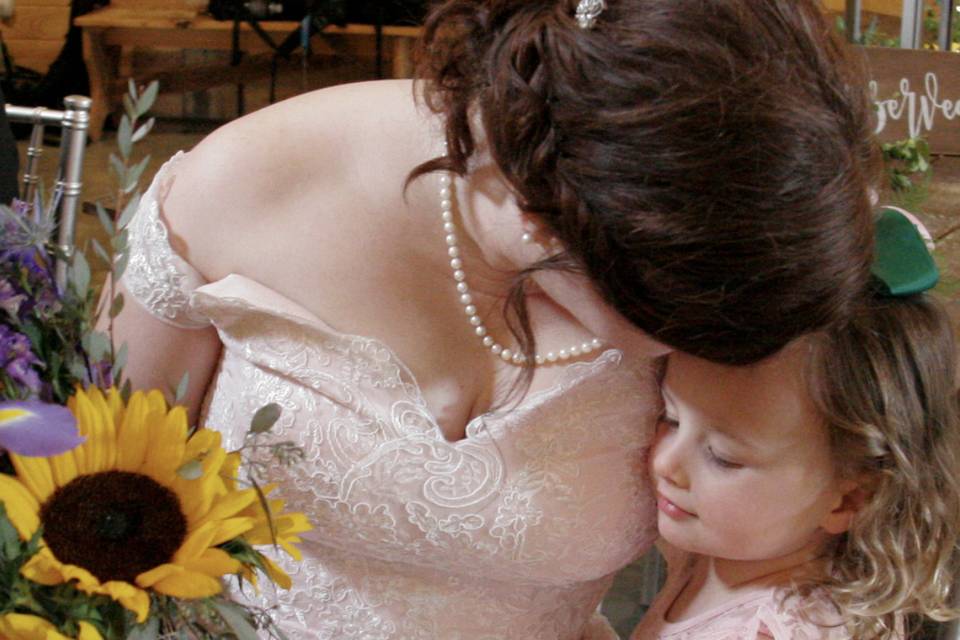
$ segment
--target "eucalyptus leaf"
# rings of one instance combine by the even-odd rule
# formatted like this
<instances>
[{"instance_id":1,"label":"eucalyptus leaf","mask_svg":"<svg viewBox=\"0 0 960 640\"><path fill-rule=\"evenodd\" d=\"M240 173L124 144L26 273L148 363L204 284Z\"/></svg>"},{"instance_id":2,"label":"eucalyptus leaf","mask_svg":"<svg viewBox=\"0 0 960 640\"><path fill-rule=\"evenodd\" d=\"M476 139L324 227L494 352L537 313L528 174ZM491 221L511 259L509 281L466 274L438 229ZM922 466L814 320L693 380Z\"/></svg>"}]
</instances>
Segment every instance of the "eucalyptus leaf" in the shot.
<instances>
[{"instance_id":1,"label":"eucalyptus leaf","mask_svg":"<svg viewBox=\"0 0 960 640\"><path fill-rule=\"evenodd\" d=\"M109 312L109 317L112 319L116 318L121 312L124 306L124 297L122 293L118 293L114 298L111 305Z\"/></svg>"},{"instance_id":2,"label":"eucalyptus leaf","mask_svg":"<svg viewBox=\"0 0 960 640\"><path fill-rule=\"evenodd\" d=\"M2 559L6 561L13 561L20 553L20 540L19 535L6 514L4 504L0 501L0 551L2 551Z\"/></svg>"},{"instance_id":3,"label":"eucalyptus leaf","mask_svg":"<svg viewBox=\"0 0 960 640\"><path fill-rule=\"evenodd\" d=\"M97 361L103 360L109 354L111 346L108 337L104 334L100 332L90 332L83 337L82 341L87 352L92 360Z\"/></svg>"},{"instance_id":4,"label":"eucalyptus leaf","mask_svg":"<svg viewBox=\"0 0 960 640\"><path fill-rule=\"evenodd\" d=\"M127 177L128 178L122 182L125 184L124 193L130 193L135 189L141 177L151 158L152 157L148 154L139 163L129 170Z\"/></svg>"},{"instance_id":5,"label":"eucalyptus leaf","mask_svg":"<svg viewBox=\"0 0 960 640\"><path fill-rule=\"evenodd\" d=\"M123 94L123 100L124 112L132 119L137 117L136 107L133 100L129 94Z\"/></svg>"},{"instance_id":6,"label":"eucalyptus leaf","mask_svg":"<svg viewBox=\"0 0 960 640\"><path fill-rule=\"evenodd\" d=\"M126 250L128 243L129 231L125 228L121 230L111 238L111 245L115 253L116 252L120 252Z\"/></svg>"},{"instance_id":7,"label":"eucalyptus leaf","mask_svg":"<svg viewBox=\"0 0 960 640\"><path fill-rule=\"evenodd\" d=\"M189 372L185 372L179 382L175 391L174 404L181 404L186 395L189 383Z\"/></svg>"},{"instance_id":8,"label":"eucalyptus leaf","mask_svg":"<svg viewBox=\"0 0 960 640\"><path fill-rule=\"evenodd\" d=\"M115 154L111 153L109 157L110 167L114 174L117 183L121 183L125 182L125 177L127 172L127 168L123 161Z\"/></svg>"},{"instance_id":9,"label":"eucalyptus leaf","mask_svg":"<svg viewBox=\"0 0 960 640\"><path fill-rule=\"evenodd\" d=\"M159 638L160 624L160 619L157 617L151 617L144 624L134 626L131 630L126 640L156 640Z\"/></svg>"},{"instance_id":10,"label":"eucalyptus leaf","mask_svg":"<svg viewBox=\"0 0 960 640\"><path fill-rule=\"evenodd\" d=\"M92 238L91 241L94 251L97 255L108 267L112 264L113 260L110 254L101 244L96 238Z\"/></svg>"},{"instance_id":11,"label":"eucalyptus leaf","mask_svg":"<svg viewBox=\"0 0 960 640\"><path fill-rule=\"evenodd\" d=\"M70 276L71 281L75 290L79 296L85 297L90 285L91 273L89 265L83 253L79 251L74 254Z\"/></svg>"},{"instance_id":12,"label":"eucalyptus leaf","mask_svg":"<svg viewBox=\"0 0 960 640\"><path fill-rule=\"evenodd\" d=\"M177 475L183 479L188 480L196 480L203 476L203 466L199 460L194 459L187 462L180 466L177 470Z\"/></svg>"},{"instance_id":13,"label":"eucalyptus leaf","mask_svg":"<svg viewBox=\"0 0 960 640\"><path fill-rule=\"evenodd\" d=\"M130 398L132 395L132 382L128 379L126 379L121 387L121 398L125 404L129 402Z\"/></svg>"},{"instance_id":14,"label":"eucalyptus leaf","mask_svg":"<svg viewBox=\"0 0 960 640\"><path fill-rule=\"evenodd\" d=\"M228 602L219 600L213 600L212 604L222 619L233 631L236 635L238 640L259 640L258 636L255 629L248 620L246 615L238 606Z\"/></svg>"},{"instance_id":15,"label":"eucalyptus leaf","mask_svg":"<svg viewBox=\"0 0 960 640\"><path fill-rule=\"evenodd\" d=\"M264 433L270 431L282 413L281 407L275 403L270 403L259 408L255 413L251 421L250 427L248 432L253 434Z\"/></svg>"},{"instance_id":16,"label":"eucalyptus leaf","mask_svg":"<svg viewBox=\"0 0 960 640\"><path fill-rule=\"evenodd\" d=\"M119 281L128 265L130 253L127 250L118 254L113 270L112 274L115 281Z\"/></svg>"},{"instance_id":17,"label":"eucalyptus leaf","mask_svg":"<svg viewBox=\"0 0 960 640\"><path fill-rule=\"evenodd\" d=\"M139 193L135 193L125 205L123 210L118 219L117 228L122 229L126 228L139 207L141 197Z\"/></svg>"},{"instance_id":18,"label":"eucalyptus leaf","mask_svg":"<svg viewBox=\"0 0 960 640\"><path fill-rule=\"evenodd\" d=\"M132 148L132 123L130 118L123 114L117 132L117 142L122 158L125 160L129 159Z\"/></svg>"},{"instance_id":19,"label":"eucalyptus leaf","mask_svg":"<svg viewBox=\"0 0 960 640\"><path fill-rule=\"evenodd\" d=\"M155 118L152 117L137 128L132 135L131 141L134 143L138 142L146 136L155 124Z\"/></svg>"},{"instance_id":20,"label":"eucalyptus leaf","mask_svg":"<svg viewBox=\"0 0 960 640\"><path fill-rule=\"evenodd\" d=\"M138 91L135 83L132 78L128 78L128 94L133 101L138 100Z\"/></svg>"},{"instance_id":21,"label":"eucalyptus leaf","mask_svg":"<svg viewBox=\"0 0 960 640\"><path fill-rule=\"evenodd\" d=\"M126 365L128 354L128 346L125 342L116 352L114 359L113 367L115 371L119 371Z\"/></svg>"},{"instance_id":22,"label":"eucalyptus leaf","mask_svg":"<svg viewBox=\"0 0 960 640\"><path fill-rule=\"evenodd\" d=\"M154 79L146 88L143 93L139 98L137 102L137 113L138 117L144 114L151 109L159 93L159 82Z\"/></svg>"},{"instance_id":23,"label":"eucalyptus leaf","mask_svg":"<svg viewBox=\"0 0 960 640\"><path fill-rule=\"evenodd\" d=\"M110 215L98 200L95 204L97 215L103 228L109 236L114 234L114 224Z\"/></svg>"}]
</instances>

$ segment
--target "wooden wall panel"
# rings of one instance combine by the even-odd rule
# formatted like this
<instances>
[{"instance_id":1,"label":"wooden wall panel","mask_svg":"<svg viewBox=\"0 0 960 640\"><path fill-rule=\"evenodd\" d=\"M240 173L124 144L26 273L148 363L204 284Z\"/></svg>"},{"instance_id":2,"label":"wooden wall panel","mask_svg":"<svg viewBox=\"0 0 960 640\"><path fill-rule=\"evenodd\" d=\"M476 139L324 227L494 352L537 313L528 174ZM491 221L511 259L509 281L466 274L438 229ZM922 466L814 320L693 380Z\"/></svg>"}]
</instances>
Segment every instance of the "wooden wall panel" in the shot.
<instances>
[{"instance_id":1,"label":"wooden wall panel","mask_svg":"<svg viewBox=\"0 0 960 640\"><path fill-rule=\"evenodd\" d=\"M902 0L862 0L862 11L891 16L901 16L903 4ZM823 4L827 10L844 13L846 4L845 0L824 0Z\"/></svg>"},{"instance_id":2,"label":"wooden wall panel","mask_svg":"<svg viewBox=\"0 0 960 640\"><path fill-rule=\"evenodd\" d=\"M877 134L882 141L890 141L919 136L926 138L933 153L960 156L960 63L959 54L936 51L867 47L863 49L867 59L870 89L876 108Z\"/></svg>"}]
</instances>

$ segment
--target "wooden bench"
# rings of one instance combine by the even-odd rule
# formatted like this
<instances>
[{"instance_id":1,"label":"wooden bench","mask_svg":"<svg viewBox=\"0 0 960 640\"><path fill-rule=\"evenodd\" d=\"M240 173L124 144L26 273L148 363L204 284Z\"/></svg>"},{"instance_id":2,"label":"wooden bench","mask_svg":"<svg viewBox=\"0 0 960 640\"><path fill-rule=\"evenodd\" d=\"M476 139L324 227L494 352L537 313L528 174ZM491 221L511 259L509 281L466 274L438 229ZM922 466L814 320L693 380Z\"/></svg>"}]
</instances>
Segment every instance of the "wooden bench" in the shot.
<instances>
[{"instance_id":1,"label":"wooden bench","mask_svg":"<svg viewBox=\"0 0 960 640\"><path fill-rule=\"evenodd\" d=\"M90 92L93 103L90 119L90 137L99 140L106 117L118 107L128 79L132 74L132 51L137 47L231 51L233 47L233 22L217 20L209 16L185 10L137 10L124 7L109 6L76 18L74 23L82 29L84 56L90 80ZM239 48L245 55L238 65L207 64L156 71L135 78L139 84L157 78L161 83L161 91L193 91L230 83L239 84L269 74L271 49L247 23L241 23L239 33ZM391 61L393 77L409 77L412 72L411 54L414 41L422 30L412 26L384 26L381 33ZM377 31L373 25L351 24L342 27L330 25L310 43L315 50L333 52L323 39L326 35L374 37ZM275 41L280 41L298 28L298 22L264 21L259 24Z\"/></svg>"}]
</instances>

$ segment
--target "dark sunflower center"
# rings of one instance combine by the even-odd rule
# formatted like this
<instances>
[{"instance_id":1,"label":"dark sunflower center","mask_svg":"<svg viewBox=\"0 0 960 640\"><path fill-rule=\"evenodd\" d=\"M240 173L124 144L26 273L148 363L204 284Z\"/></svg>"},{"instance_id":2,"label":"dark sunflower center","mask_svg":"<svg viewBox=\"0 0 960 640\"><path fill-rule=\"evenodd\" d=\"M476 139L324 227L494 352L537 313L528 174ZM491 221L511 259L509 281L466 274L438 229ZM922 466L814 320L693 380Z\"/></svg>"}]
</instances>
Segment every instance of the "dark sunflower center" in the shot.
<instances>
[{"instance_id":1,"label":"dark sunflower center","mask_svg":"<svg viewBox=\"0 0 960 640\"><path fill-rule=\"evenodd\" d=\"M185 538L187 526L178 497L170 490L144 475L119 471L108 471L79 477L56 491L42 507L40 513L44 540L59 561L85 568L101 581L118 580L133 583L136 575L170 561Z\"/></svg>"}]
</instances>

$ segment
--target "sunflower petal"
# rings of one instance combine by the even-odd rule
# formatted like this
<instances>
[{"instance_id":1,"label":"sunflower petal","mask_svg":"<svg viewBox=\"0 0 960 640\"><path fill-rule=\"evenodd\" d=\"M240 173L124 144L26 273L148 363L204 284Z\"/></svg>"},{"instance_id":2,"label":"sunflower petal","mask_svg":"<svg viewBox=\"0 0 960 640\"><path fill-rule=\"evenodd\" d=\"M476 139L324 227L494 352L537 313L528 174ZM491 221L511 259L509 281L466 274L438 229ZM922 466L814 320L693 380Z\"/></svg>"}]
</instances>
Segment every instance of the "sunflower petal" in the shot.
<instances>
[{"instance_id":1,"label":"sunflower petal","mask_svg":"<svg viewBox=\"0 0 960 640\"><path fill-rule=\"evenodd\" d=\"M137 576L137 584L145 588L150 588L157 592L175 597L195 599L215 595L221 592L222 586L219 580L206 574L190 571L181 566L170 564L165 564Z\"/></svg>"},{"instance_id":2,"label":"sunflower petal","mask_svg":"<svg viewBox=\"0 0 960 640\"><path fill-rule=\"evenodd\" d=\"M0 473L0 500L3 504L8 518L23 540L27 540L36 532L40 525L38 513L39 509L39 504L31 493L14 477Z\"/></svg>"},{"instance_id":3,"label":"sunflower petal","mask_svg":"<svg viewBox=\"0 0 960 640\"><path fill-rule=\"evenodd\" d=\"M241 563L221 549L215 548L208 549L199 557L189 560L181 565L186 569L192 571L200 572L210 576L220 576L237 573L241 567Z\"/></svg>"},{"instance_id":4,"label":"sunflower petal","mask_svg":"<svg viewBox=\"0 0 960 640\"><path fill-rule=\"evenodd\" d=\"M53 493L56 487L53 480L52 470L47 459L43 458L25 457L10 453L10 459L17 473L18 478L42 505Z\"/></svg>"},{"instance_id":5,"label":"sunflower petal","mask_svg":"<svg viewBox=\"0 0 960 640\"><path fill-rule=\"evenodd\" d=\"M0 638L7 640L71 640L65 636L59 633L53 624L39 617L27 614L15 613L7 613L0 616Z\"/></svg>"},{"instance_id":6,"label":"sunflower petal","mask_svg":"<svg viewBox=\"0 0 960 640\"><path fill-rule=\"evenodd\" d=\"M79 633L76 640L103 640L101 635L93 625L85 621L81 621L79 624Z\"/></svg>"},{"instance_id":7,"label":"sunflower petal","mask_svg":"<svg viewBox=\"0 0 960 640\"><path fill-rule=\"evenodd\" d=\"M276 564L268 557L264 555L261 555L261 559L266 569L266 572L269 578L278 586L283 589L289 590L292 585L291 579L287 573Z\"/></svg>"},{"instance_id":8,"label":"sunflower petal","mask_svg":"<svg viewBox=\"0 0 960 640\"><path fill-rule=\"evenodd\" d=\"M132 395L123 416L118 429L117 442L118 451L117 468L122 471L137 471L142 467L149 441L146 418L149 408L146 398L143 393L138 391Z\"/></svg>"},{"instance_id":9,"label":"sunflower petal","mask_svg":"<svg viewBox=\"0 0 960 640\"><path fill-rule=\"evenodd\" d=\"M107 595L135 614L139 624L146 621L149 612L150 602L149 594L144 590L124 581L109 581L97 587L86 592Z\"/></svg>"},{"instance_id":10,"label":"sunflower petal","mask_svg":"<svg viewBox=\"0 0 960 640\"><path fill-rule=\"evenodd\" d=\"M183 462L187 430L187 415L184 407L175 407L162 419L149 419L149 426L150 431L149 440L151 444L150 455L145 459L142 472L157 481L163 483L169 481L174 475Z\"/></svg>"}]
</instances>

